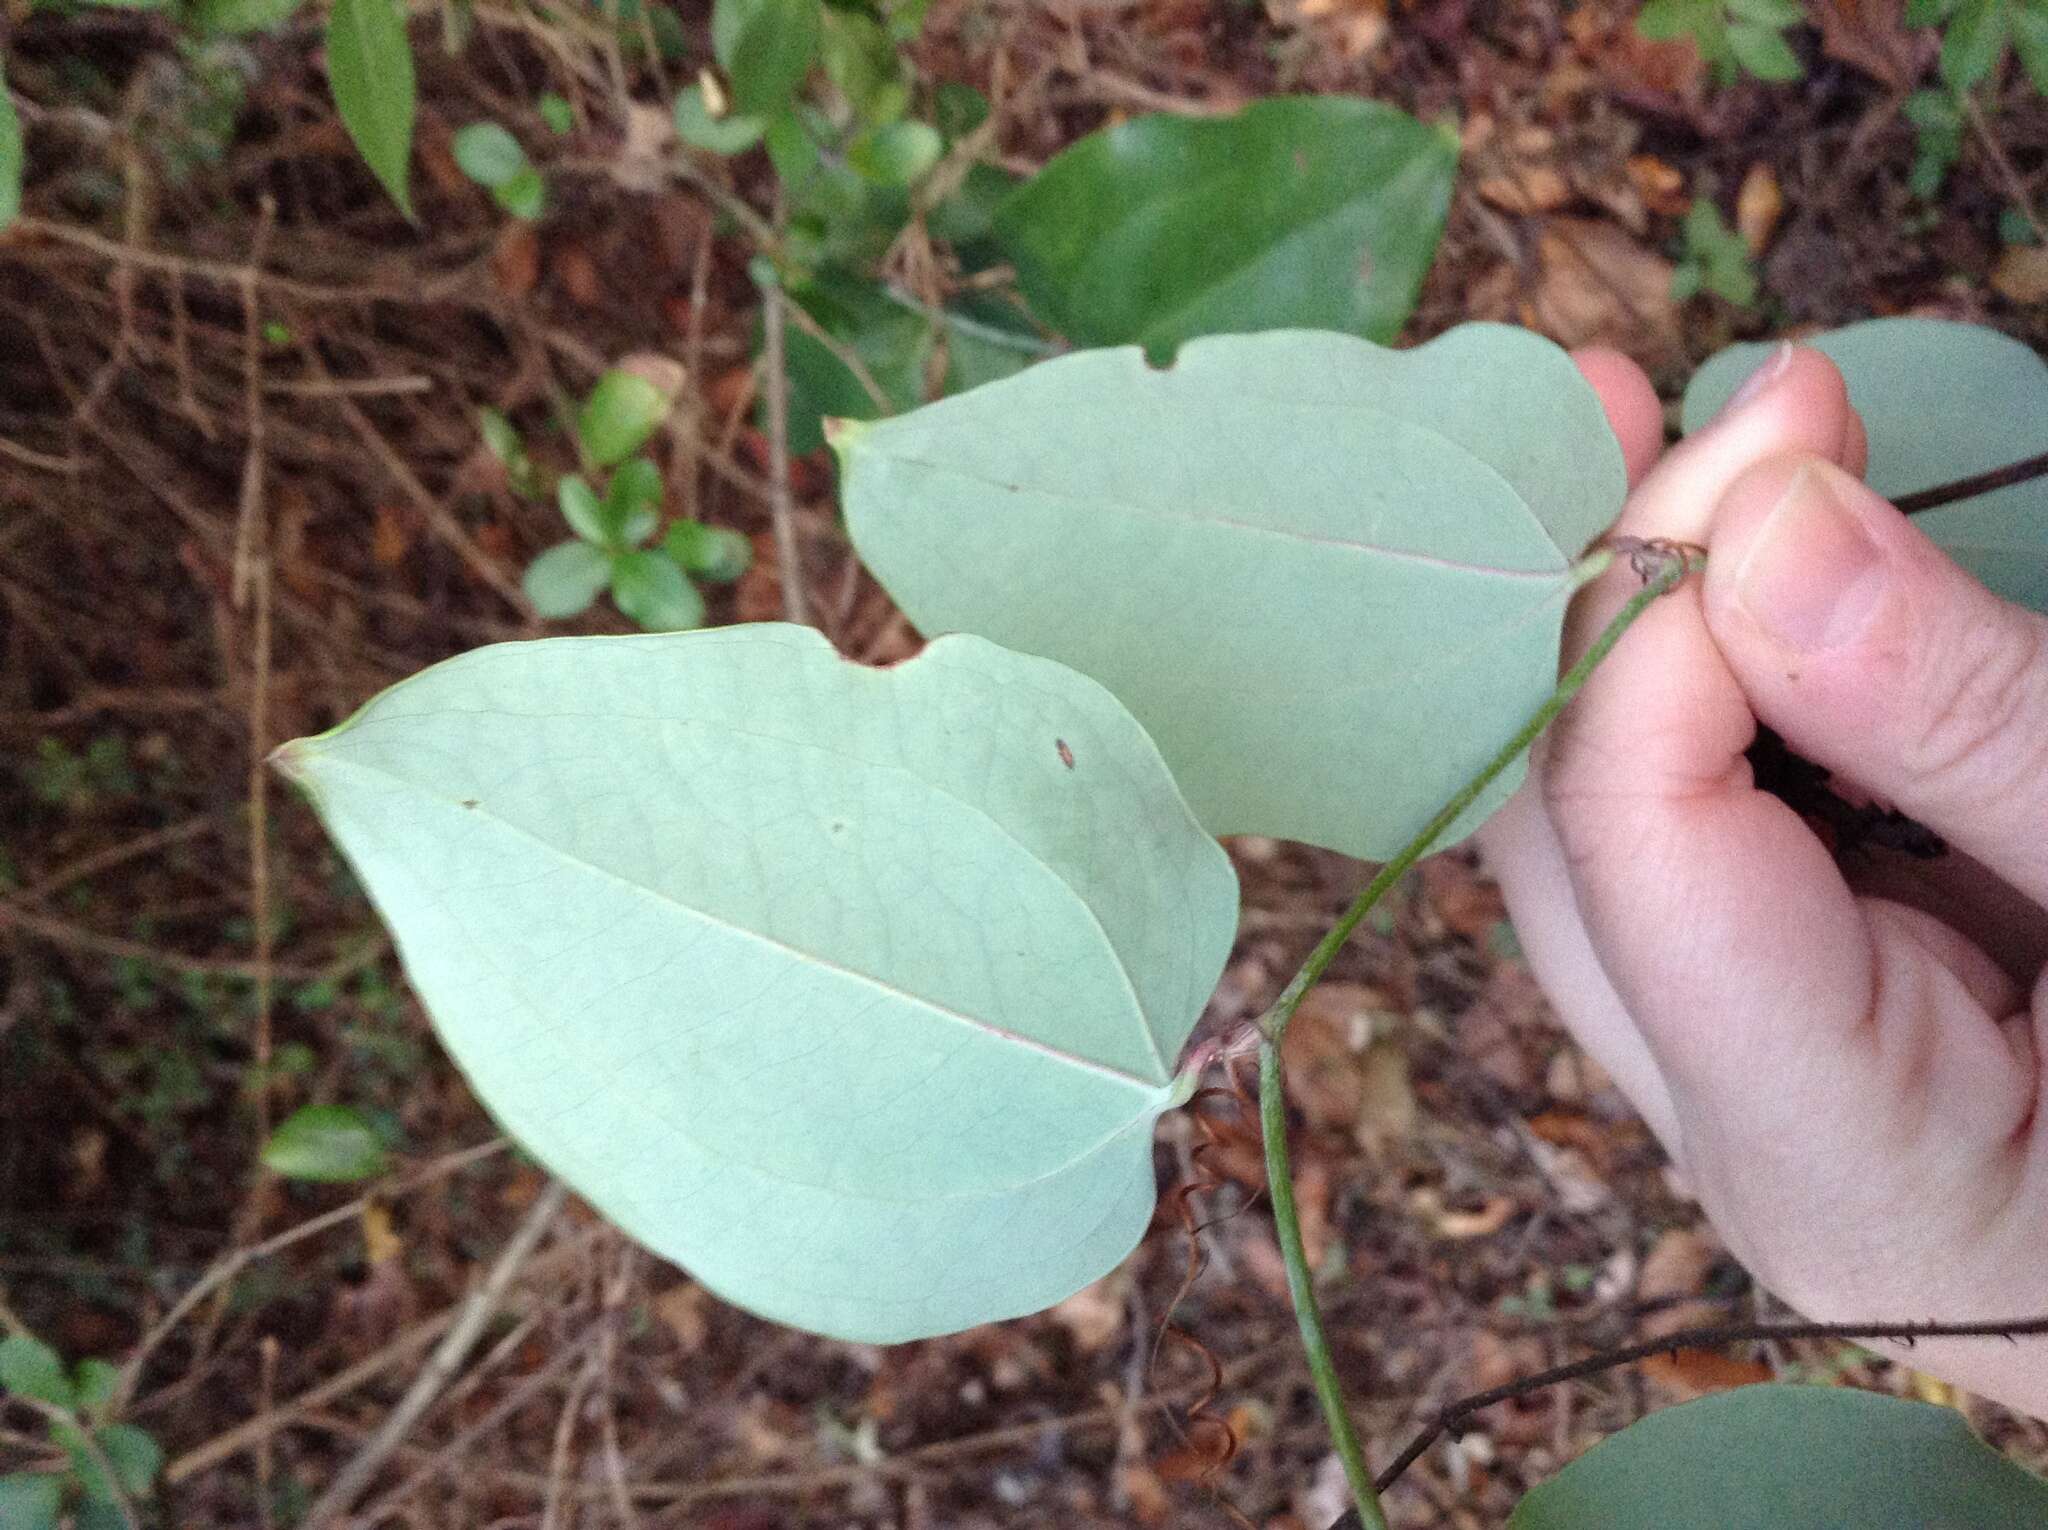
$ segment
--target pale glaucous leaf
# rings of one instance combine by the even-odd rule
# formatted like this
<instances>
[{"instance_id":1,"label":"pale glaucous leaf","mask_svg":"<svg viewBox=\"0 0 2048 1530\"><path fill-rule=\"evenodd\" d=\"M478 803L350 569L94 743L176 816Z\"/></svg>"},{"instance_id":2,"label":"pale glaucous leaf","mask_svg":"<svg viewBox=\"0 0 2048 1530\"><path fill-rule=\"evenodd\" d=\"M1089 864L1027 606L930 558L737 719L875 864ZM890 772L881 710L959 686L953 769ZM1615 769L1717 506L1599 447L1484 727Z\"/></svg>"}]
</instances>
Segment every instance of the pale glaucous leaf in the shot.
<instances>
[{"instance_id":1,"label":"pale glaucous leaf","mask_svg":"<svg viewBox=\"0 0 2048 1530\"><path fill-rule=\"evenodd\" d=\"M1825 353L1840 368L1870 438L1868 481L1879 493L1895 498L1999 468L2048 450L2048 364L2026 344L1986 327L1942 320L1899 318L1864 321L1799 342ZM1988 587L2008 600L2048 613L2048 479L2038 478L1914 516L1915 524ZM1683 425L1688 434L1706 424L1754 369L1769 357L1769 345L1745 343L1719 352L1698 371L1684 394Z\"/></svg>"},{"instance_id":2,"label":"pale glaucous leaf","mask_svg":"<svg viewBox=\"0 0 2048 1530\"><path fill-rule=\"evenodd\" d=\"M1194 340L1167 369L1150 368L1137 348L1078 353L895 418L836 429L849 525L862 557L925 633L967 631L1074 666L1114 691L1153 735L1197 814L1212 832L1285 836L1380 860L1392 855L1497 749L1552 688L1575 558L1616 516L1626 487L1623 461L1598 399L1564 351L1525 330L1471 324L1405 353L1334 332L1284 331ZM1509 770L1450 832L1469 833L1520 779Z\"/></svg>"},{"instance_id":3,"label":"pale glaucous leaf","mask_svg":"<svg viewBox=\"0 0 2048 1530\"><path fill-rule=\"evenodd\" d=\"M1225 856L1197 825L1142 728L1105 690L1069 670L968 637L946 638L889 671L847 663L813 630L773 623L657 637L554 640L489 647L441 664L384 693L342 727L279 752L368 887L449 1050L506 1130L620 1226L728 1298L768 1317L848 1339L899 1341L1038 1310L1099 1277L1129 1253L1153 1209L1152 1122L1175 1098L1175 1060L1224 963L1236 924L1236 883Z\"/></svg>"}]
</instances>

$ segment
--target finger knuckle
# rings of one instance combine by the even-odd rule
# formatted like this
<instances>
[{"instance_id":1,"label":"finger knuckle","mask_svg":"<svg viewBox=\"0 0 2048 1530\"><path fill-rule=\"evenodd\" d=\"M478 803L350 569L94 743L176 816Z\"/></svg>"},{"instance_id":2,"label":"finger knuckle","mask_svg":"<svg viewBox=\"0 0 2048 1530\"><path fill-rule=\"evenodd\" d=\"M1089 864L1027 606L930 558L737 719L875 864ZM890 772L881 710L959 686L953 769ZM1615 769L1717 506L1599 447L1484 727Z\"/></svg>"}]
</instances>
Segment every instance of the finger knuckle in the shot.
<instances>
[{"instance_id":1,"label":"finger knuckle","mask_svg":"<svg viewBox=\"0 0 2048 1530\"><path fill-rule=\"evenodd\" d=\"M1924 692L1931 704L1907 748L1904 763L1912 777L1974 800L2030 783L2048 783L2048 622L2030 613L2017 613L2021 620L1970 622L1933 658Z\"/></svg>"}]
</instances>

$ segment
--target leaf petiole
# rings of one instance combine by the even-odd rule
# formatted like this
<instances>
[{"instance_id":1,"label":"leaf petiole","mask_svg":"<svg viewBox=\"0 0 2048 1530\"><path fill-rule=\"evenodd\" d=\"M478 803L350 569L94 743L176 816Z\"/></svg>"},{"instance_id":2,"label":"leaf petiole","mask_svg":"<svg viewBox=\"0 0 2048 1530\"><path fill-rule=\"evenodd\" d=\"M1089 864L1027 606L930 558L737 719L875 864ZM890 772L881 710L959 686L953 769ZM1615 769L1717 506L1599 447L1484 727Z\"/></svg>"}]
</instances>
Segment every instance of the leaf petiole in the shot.
<instances>
[{"instance_id":1,"label":"leaf petiole","mask_svg":"<svg viewBox=\"0 0 2048 1530\"><path fill-rule=\"evenodd\" d=\"M1646 582L1557 683L1552 693L1492 759L1446 803L1392 860L1388 861L1312 951L1292 980L1260 1019L1260 1120L1270 1196L1291 1298L1315 1390L1352 1493L1362 1530L1388 1530L1360 1443L1345 1405L1314 1291L1295 1203L1287 1150L1281 1043L1298 1007L1364 917L1496 777L1518 759L1573 698L1623 634L1657 600L1705 564L1705 552L1688 544L1630 540L1588 555L1575 570L1581 585L1610 567L1616 553L1626 553Z\"/></svg>"}]
</instances>

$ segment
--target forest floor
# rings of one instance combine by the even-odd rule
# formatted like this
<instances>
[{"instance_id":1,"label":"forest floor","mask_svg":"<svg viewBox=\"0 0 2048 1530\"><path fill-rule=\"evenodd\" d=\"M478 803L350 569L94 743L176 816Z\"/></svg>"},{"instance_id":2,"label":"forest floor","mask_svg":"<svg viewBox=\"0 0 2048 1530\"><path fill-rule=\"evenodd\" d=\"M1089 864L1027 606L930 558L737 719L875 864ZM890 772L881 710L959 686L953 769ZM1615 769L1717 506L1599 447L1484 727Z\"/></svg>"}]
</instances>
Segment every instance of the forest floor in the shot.
<instances>
[{"instance_id":1,"label":"forest floor","mask_svg":"<svg viewBox=\"0 0 2048 1530\"><path fill-rule=\"evenodd\" d=\"M627 352L668 351L691 377L663 451L677 507L755 538L756 569L712 598L714 622L778 616L781 590L751 403L749 250L694 188L634 172L631 130L660 87L520 8L477 3L471 45L450 57L420 17L419 224L402 221L352 154L302 28L264 39L242 109L220 121L163 17L131 9L34 16L12 30L10 82L34 102L27 216L0 246L0 1310L71 1356L141 1357L132 1417L165 1448L164 1525L291 1526L366 1444L546 1182L497 1137L436 1041L369 909L304 805L259 762L427 663L495 639L626 629L608 609L544 628L509 597L527 560L560 534L553 509L518 498L478 439L478 406L534 422ZM1002 160L1025 169L1121 114L1220 111L1283 90L1361 94L1462 121L1467 150L1446 236L1408 337L1487 317L1633 353L1668 392L1726 342L1908 311L1983 321L2048 347L2048 261L2006 249L2016 207L2048 208L2048 110L2012 71L1931 202L1908 190L1916 144L1898 105L1932 67L1928 34L1901 29L1896 0L1816 0L1800 83L1715 85L1690 44L1644 43L1618 0L1419 0L1389 13L1367 0L1130 0L1069 4L936 0L918 66L992 95ZM735 1311L572 1204L545 1229L456 1380L381 1469L356 1525L945 1529L1249 1524L1322 1530L1344 1499L1299 1356L1255 1155L1220 1113L1205 1273L1177 1300L1190 1255L1173 1196L1128 1264L1046 1315L894 1349L822 1341ZM1345 954L1289 1039L1300 1197L1346 1380L1375 1458L1385 1460L1434 1407L1526 1371L1684 1323L1776 1312L1720 1247L1627 1103L1556 1027L1471 856L1427 862ZM1692 1351L1492 1409L1462 1441L1432 1448L1388 1498L1396 1526L1500 1526L1521 1491L1645 1409L1756 1378L1827 1378L1952 1403L2020 1459L2048 1464L2048 1431L1851 1348L1796 1343L1725 1355ZM1256 1013L1361 881L1359 864L1281 843L1238 840L1244 932L1204 1029ZM539 225L511 223L453 168L449 133L478 116L524 121L543 88L575 98L587 121L547 171L554 204ZM904 656L912 634L850 555L821 455L795 464L803 579L833 640L871 661ZM399 1142L401 1167L358 1194L256 1172L266 1126L306 1100L346 1100ZM1713 195L1757 252L1759 300L1671 299L1680 214ZM1190 1345L1157 1342L1168 1313L1218 1361L1235 1454L1220 1465L1188 1419L1208 1370ZM1160 1135L1161 1186L1188 1184L1203 1128L1183 1112ZM227 1255L262 1251L186 1311L173 1305ZM3 1427L0 1472L39 1459L36 1436ZM708 56L704 8L684 3L687 44Z\"/></svg>"}]
</instances>

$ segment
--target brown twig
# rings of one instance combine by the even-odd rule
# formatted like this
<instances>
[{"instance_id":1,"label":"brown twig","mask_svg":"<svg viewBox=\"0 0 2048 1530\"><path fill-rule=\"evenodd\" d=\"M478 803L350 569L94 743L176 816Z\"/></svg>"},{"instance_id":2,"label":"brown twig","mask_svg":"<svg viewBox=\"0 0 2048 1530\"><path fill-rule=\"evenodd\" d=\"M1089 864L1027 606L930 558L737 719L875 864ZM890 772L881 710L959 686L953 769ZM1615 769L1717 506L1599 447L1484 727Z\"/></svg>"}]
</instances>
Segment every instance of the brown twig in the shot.
<instances>
[{"instance_id":1,"label":"brown twig","mask_svg":"<svg viewBox=\"0 0 2048 1530\"><path fill-rule=\"evenodd\" d=\"M370 1205L371 1197L363 1196L314 1217L250 1247L235 1250L215 1262L174 1304L143 1338L124 1365L118 1399L123 1403L133 1392L148 1358L196 1307L252 1263L275 1254L325 1230L355 1220ZM507 1149L509 1140L501 1138L448 1154L382 1191L379 1199L389 1199L426 1186Z\"/></svg>"},{"instance_id":2,"label":"brown twig","mask_svg":"<svg viewBox=\"0 0 2048 1530\"><path fill-rule=\"evenodd\" d=\"M1991 470L1897 498L1894 503L1903 514L1911 515L1932 510L1966 499L2048 476L2048 451Z\"/></svg>"},{"instance_id":3,"label":"brown twig","mask_svg":"<svg viewBox=\"0 0 2048 1530\"><path fill-rule=\"evenodd\" d=\"M785 298L779 284L763 287L763 340L770 463L771 517L780 565L785 620L799 624L808 623L808 603L804 591L800 544L797 537L789 466L785 315Z\"/></svg>"},{"instance_id":4,"label":"brown twig","mask_svg":"<svg viewBox=\"0 0 2048 1530\"><path fill-rule=\"evenodd\" d=\"M551 1180L528 1210L481 1286L465 1303L457 1319L410 1388L364 1447L341 1471L302 1521L306 1530L323 1530L342 1521L395 1449L408 1436L414 1425L454 1378L520 1270L566 1201L568 1188L559 1180Z\"/></svg>"}]
</instances>

